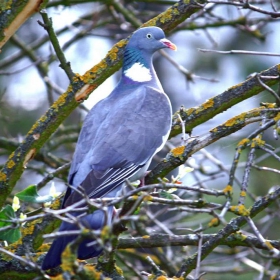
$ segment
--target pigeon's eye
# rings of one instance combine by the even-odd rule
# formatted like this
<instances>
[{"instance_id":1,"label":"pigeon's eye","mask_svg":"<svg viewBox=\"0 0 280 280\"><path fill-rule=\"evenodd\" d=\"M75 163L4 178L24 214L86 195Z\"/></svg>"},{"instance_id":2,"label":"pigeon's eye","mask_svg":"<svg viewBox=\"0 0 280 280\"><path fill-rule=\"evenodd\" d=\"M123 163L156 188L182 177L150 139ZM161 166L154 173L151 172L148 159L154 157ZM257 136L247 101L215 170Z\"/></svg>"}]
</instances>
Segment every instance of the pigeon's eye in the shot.
<instances>
[{"instance_id":1,"label":"pigeon's eye","mask_svg":"<svg viewBox=\"0 0 280 280\"><path fill-rule=\"evenodd\" d=\"M151 39L152 38L152 34L150 33L149 32L146 36L147 39Z\"/></svg>"}]
</instances>

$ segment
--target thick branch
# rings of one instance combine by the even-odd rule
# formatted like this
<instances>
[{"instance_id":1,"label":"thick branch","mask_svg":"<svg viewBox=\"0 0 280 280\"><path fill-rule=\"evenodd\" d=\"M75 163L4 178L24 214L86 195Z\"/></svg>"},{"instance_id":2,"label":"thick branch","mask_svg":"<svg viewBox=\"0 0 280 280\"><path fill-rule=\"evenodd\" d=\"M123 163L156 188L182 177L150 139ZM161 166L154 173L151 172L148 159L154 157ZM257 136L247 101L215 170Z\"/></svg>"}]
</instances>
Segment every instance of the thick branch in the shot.
<instances>
[{"instance_id":1,"label":"thick branch","mask_svg":"<svg viewBox=\"0 0 280 280\"><path fill-rule=\"evenodd\" d=\"M195 234L181 235L157 234L153 234L148 236L142 237L124 238L120 238L118 244L118 249L141 248L152 248L156 247L177 246L198 246L199 236ZM244 247L254 247L259 249L268 250L264 244L260 242L258 238L251 236L246 236L242 234L233 234L221 241L219 245L223 245L231 247L241 246ZM214 238L215 234L203 234L203 244ZM276 240L270 240L269 243L275 248L280 249L280 241Z\"/></svg>"},{"instance_id":2,"label":"thick branch","mask_svg":"<svg viewBox=\"0 0 280 280\"><path fill-rule=\"evenodd\" d=\"M0 23L0 50L9 39L27 19L34 13L41 9L41 4L45 2L41 0L31 1L13 0L15 1L5 1L1 4L0 15L1 20Z\"/></svg>"}]
</instances>

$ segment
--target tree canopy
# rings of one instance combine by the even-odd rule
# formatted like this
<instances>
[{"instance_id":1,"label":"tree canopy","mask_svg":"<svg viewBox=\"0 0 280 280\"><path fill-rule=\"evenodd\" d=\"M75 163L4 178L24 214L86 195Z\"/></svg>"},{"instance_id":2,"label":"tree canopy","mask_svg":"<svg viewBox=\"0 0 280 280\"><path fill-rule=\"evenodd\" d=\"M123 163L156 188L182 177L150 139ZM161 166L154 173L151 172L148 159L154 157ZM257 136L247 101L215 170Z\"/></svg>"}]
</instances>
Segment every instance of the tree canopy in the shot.
<instances>
[{"instance_id":1,"label":"tree canopy","mask_svg":"<svg viewBox=\"0 0 280 280\"><path fill-rule=\"evenodd\" d=\"M277 33L280 15L278 1L232 0L165 1L156 0L128 1L124 0L90 1L81 0L27 1L12 0L0 3L0 245L0 278L15 279L154 279L231 279L279 279L279 203L280 153L278 136L280 132L279 37ZM112 226L107 226L101 231L86 231L81 227L79 240L94 235L104 249L104 253L101 257L85 262L76 260L77 243L70 244L63 254L63 262L60 268L44 272L40 266L52 240L60 234L56 230L63 219L69 219L69 215L78 205L60 209L72 155L83 120L89 109L113 89L118 80L124 48L132 32L143 26L159 26L178 47L177 54L162 50L154 56L155 69L173 106L172 128L168 142L162 151L155 156L143 186L128 182L127 190L120 198L86 200L88 212L113 205L119 210Z\"/></svg>"}]
</instances>

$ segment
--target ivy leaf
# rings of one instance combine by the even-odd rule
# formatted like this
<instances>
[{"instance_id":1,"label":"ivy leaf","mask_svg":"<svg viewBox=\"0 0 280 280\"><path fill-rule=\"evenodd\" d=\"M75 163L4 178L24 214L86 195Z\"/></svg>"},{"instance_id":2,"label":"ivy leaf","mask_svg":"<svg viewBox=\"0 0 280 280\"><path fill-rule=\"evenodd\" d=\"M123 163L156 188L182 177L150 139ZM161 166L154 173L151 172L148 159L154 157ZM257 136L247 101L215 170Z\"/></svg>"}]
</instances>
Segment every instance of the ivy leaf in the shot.
<instances>
[{"instance_id":1,"label":"ivy leaf","mask_svg":"<svg viewBox=\"0 0 280 280\"><path fill-rule=\"evenodd\" d=\"M37 193L37 189L36 185L31 185L22 191L14 195L16 196L22 201L32 203L43 203L48 202L53 200L53 197L50 195L41 196Z\"/></svg>"},{"instance_id":2,"label":"ivy leaf","mask_svg":"<svg viewBox=\"0 0 280 280\"><path fill-rule=\"evenodd\" d=\"M0 229L5 227L13 225L13 223L9 221L16 217L15 213L11 205L7 205L1 210L0 215ZM10 228L0 232L0 240L4 240L8 242L9 243L13 243L20 239L21 235L19 228Z\"/></svg>"}]
</instances>

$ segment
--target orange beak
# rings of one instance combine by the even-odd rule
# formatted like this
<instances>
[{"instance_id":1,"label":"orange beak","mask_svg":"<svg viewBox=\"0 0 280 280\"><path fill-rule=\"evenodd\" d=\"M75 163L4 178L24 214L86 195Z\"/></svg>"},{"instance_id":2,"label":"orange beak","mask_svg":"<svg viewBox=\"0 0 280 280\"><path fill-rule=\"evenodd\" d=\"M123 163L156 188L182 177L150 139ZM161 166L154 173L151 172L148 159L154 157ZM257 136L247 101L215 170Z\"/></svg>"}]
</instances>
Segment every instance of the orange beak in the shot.
<instances>
[{"instance_id":1,"label":"orange beak","mask_svg":"<svg viewBox=\"0 0 280 280\"><path fill-rule=\"evenodd\" d=\"M167 39L165 38L160 40L166 47L175 51L177 50L177 46Z\"/></svg>"}]
</instances>

